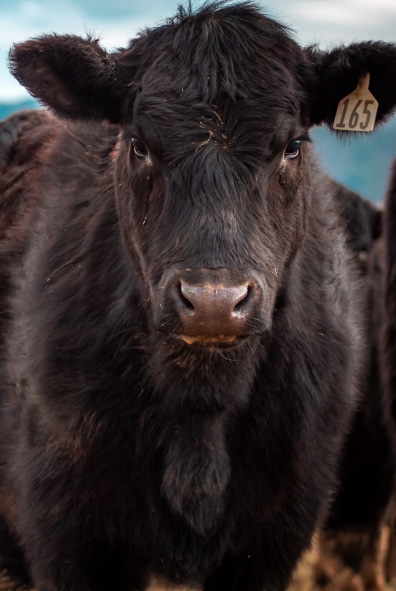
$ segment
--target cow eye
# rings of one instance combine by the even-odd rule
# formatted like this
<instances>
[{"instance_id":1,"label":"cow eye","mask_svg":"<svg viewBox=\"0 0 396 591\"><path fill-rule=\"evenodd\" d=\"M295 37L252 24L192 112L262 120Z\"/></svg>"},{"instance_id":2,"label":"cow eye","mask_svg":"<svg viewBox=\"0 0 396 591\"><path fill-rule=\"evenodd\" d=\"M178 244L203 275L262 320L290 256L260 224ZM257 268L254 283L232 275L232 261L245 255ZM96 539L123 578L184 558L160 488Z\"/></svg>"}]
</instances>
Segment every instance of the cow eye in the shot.
<instances>
[{"instance_id":1,"label":"cow eye","mask_svg":"<svg viewBox=\"0 0 396 591\"><path fill-rule=\"evenodd\" d=\"M284 153L284 157L289 160L292 160L297 158L300 152L301 144L302 144L302 140L303 139L299 138L289 142L289 143L286 147Z\"/></svg>"},{"instance_id":2,"label":"cow eye","mask_svg":"<svg viewBox=\"0 0 396 591\"><path fill-rule=\"evenodd\" d=\"M140 140L136 138L132 138L131 142L134 155L139 160L146 160L146 162L150 158L148 150L145 144Z\"/></svg>"}]
</instances>

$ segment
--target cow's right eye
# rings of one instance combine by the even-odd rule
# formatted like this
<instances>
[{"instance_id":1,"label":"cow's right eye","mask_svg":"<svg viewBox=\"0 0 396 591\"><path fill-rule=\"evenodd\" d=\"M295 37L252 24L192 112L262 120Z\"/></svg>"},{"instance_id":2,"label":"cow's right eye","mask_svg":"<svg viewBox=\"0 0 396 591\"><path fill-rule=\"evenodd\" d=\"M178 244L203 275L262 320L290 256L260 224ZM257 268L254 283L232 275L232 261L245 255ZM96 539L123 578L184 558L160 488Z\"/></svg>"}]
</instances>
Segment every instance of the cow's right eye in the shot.
<instances>
[{"instance_id":1,"label":"cow's right eye","mask_svg":"<svg viewBox=\"0 0 396 591\"><path fill-rule=\"evenodd\" d=\"M136 138L132 138L132 149L135 157L139 160L143 160L148 161L150 158L148 150L146 145L140 140Z\"/></svg>"}]
</instances>

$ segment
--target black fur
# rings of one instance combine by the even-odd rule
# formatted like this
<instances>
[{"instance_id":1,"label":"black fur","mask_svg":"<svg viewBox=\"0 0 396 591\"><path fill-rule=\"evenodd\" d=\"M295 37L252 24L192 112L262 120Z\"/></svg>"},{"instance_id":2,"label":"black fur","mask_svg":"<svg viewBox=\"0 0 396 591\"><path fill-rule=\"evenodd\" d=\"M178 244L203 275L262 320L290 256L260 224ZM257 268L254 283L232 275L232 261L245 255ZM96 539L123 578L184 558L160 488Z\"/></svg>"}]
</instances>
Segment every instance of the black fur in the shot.
<instances>
[{"instance_id":1,"label":"black fur","mask_svg":"<svg viewBox=\"0 0 396 591\"><path fill-rule=\"evenodd\" d=\"M392 172L385 202L384 219L384 226L385 250L386 255L385 262L384 303L384 319L385 319L382 345L383 343L384 362L385 384L386 389L390 403L389 409L394 433L396 433L394 428L396 421L396 367L395 363L396 353L396 298L394 298L396 282L396 242L395 238L396 232L396 160L392 167Z\"/></svg>"},{"instance_id":2,"label":"black fur","mask_svg":"<svg viewBox=\"0 0 396 591\"><path fill-rule=\"evenodd\" d=\"M360 386L361 399L340 459L339 488L335 496L328 519L318 538L318 558L315 568L316 584L323 588L349 589L351 585L361 584L364 589L381 589L385 587L386 569L383 536L383 526L389 522L394 491L394 476L396 462L392 428L389 419L389 397L384 388L381 345L381 331L384 324L383 301L383 289L385 248L382 227L382 208L370 203L346 188L339 186L337 193L344 218L347 224L348 242L354 251L364 282L362 287L365 303L365 338L368 348L367 369L365 377Z\"/></svg>"},{"instance_id":3,"label":"black fur","mask_svg":"<svg viewBox=\"0 0 396 591\"><path fill-rule=\"evenodd\" d=\"M18 45L11 52L12 71L30 91L60 116L78 120L62 122L44 112L32 114L31 133L45 136L30 152L36 166L5 188L2 202L26 204L14 217L0 254L9 280L3 299L5 320L2 359L0 500L3 512L24 550L35 586L41 590L145 589L153 579L204 587L205 591L283 589L317 525L323 521L336 481L338 456L356 406L365 351L362 347L363 323L359 271L347 240L334 184L319 170L307 140L308 128L335 110L345 85L324 99L323 86L346 78L342 61L331 61L331 77L324 58L298 47L284 27L263 16L252 4L216 4L191 14L184 13L161 27L145 32L126 49L108 56L93 39L47 36ZM205 269L231 279L249 272L262 303L240 339L184 342L176 311L164 295L170 278L188 276L198 281ZM18 118L4 124L14 132L12 151L19 154L28 138ZM376 50L391 74L396 47L378 45ZM361 45L358 67L348 62L348 80L360 76L366 46ZM396 91L391 87L383 118L396 106ZM374 80L376 62L367 48Z\"/></svg>"}]
</instances>

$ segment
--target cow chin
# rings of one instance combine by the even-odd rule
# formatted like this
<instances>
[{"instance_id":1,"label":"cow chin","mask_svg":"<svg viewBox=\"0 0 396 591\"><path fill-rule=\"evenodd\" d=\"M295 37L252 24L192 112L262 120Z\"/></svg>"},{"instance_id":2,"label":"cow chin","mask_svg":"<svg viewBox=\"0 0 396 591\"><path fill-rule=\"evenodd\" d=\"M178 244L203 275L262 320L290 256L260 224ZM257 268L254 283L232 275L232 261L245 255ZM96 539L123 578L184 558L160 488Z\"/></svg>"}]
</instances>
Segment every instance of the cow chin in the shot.
<instances>
[{"instance_id":1,"label":"cow chin","mask_svg":"<svg viewBox=\"0 0 396 591\"><path fill-rule=\"evenodd\" d=\"M175 335L161 335L161 339L156 339L152 344L149 362L153 385L164 405L172 415L174 409L186 408L199 410L204 413L214 414L243 407L248 403L251 386L256 376L258 364L266 357L260 337L256 335L223 344L219 341L210 341L205 344L193 337L193 344L187 344L182 338Z\"/></svg>"}]
</instances>

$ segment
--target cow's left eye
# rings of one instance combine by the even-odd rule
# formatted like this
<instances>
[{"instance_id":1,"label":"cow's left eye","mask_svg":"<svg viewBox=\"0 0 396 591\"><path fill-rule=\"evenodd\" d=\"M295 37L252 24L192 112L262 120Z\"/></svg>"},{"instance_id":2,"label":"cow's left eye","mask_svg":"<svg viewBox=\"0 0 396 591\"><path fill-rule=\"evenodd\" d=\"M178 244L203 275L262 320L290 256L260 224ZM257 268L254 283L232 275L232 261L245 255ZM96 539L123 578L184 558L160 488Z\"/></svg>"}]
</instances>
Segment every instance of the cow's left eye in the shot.
<instances>
[{"instance_id":1,"label":"cow's left eye","mask_svg":"<svg viewBox=\"0 0 396 591\"><path fill-rule=\"evenodd\" d=\"M132 138L132 142L131 140L133 152L136 158L140 160L144 160L146 161L150 159L150 156L146 145L140 140L136 138Z\"/></svg>"},{"instance_id":2,"label":"cow's left eye","mask_svg":"<svg viewBox=\"0 0 396 591\"><path fill-rule=\"evenodd\" d=\"M301 144L302 144L302 140L303 139L299 138L289 142L289 143L286 147L284 153L284 157L289 160L292 160L297 158L300 152Z\"/></svg>"}]
</instances>

